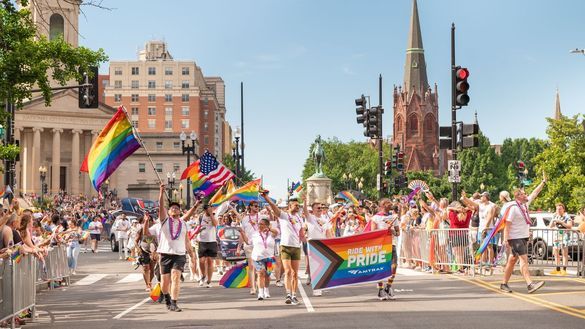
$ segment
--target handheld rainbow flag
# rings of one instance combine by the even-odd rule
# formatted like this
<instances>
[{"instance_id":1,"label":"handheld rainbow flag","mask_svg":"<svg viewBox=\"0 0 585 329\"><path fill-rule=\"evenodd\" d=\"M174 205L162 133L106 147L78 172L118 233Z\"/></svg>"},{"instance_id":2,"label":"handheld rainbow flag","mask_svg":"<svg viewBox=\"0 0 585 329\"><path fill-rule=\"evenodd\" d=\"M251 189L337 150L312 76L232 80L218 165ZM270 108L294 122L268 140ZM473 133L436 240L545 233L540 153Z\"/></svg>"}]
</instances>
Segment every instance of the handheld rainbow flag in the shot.
<instances>
[{"instance_id":1,"label":"handheld rainbow flag","mask_svg":"<svg viewBox=\"0 0 585 329\"><path fill-rule=\"evenodd\" d=\"M11 260L17 264L21 262L23 254L21 252L21 246L17 245L16 244L14 251L11 255Z\"/></svg>"},{"instance_id":2,"label":"handheld rainbow flag","mask_svg":"<svg viewBox=\"0 0 585 329\"><path fill-rule=\"evenodd\" d=\"M224 274L220 280L219 284L227 288L244 288L249 286L248 266L247 261L245 261L235 265L231 268Z\"/></svg>"},{"instance_id":3,"label":"handheld rainbow flag","mask_svg":"<svg viewBox=\"0 0 585 329\"><path fill-rule=\"evenodd\" d=\"M242 201L244 202L257 201L259 197L259 193L261 181L261 179L258 179L251 181L241 187L237 188L231 193L226 196L226 200L228 199L234 201Z\"/></svg>"},{"instance_id":4,"label":"handheld rainbow flag","mask_svg":"<svg viewBox=\"0 0 585 329\"><path fill-rule=\"evenodd\" d=\"M300 182L300 181L298 182L294 182L291 184L290 193L288 194L292 195L300 186L302 190L302 188Z\"/></svg>"},{"instance_id":5,"label":"handheld rainbow flag","mask_svg":"<svg viewBox=\"0 0 585 329\"><path fill-rule=\"evenodd\" d=\"M204 154L196 161L187 168L184 171L181 176L181 181L188 178L191 179L193 191L195 195L200 193L204 196L208 196L227 181L235 177L235 175L226 167L215 158L207 149Z\"/></svg>"},{"instance_id":6,"label":"handheld rainbow flag","mask_svg":"<svg viewBox=\"0 0 585 329\"><path fill-rule=\"evenodd\" d=\"M348 191L343 191L339 192L339 194L341 197L345 199L349 202L356 206L359 205L359 201Z\"/></svg>"},{"instance_id":7,"label":"handheld rainbow flag","mask_svg":"<svg viewBox=\"0 0 585 329\"><path fill-rule=\"evenodd\" d=\"M224 186L217 191L209 201L209 205L210 204L214 206L217 206L224 202L224 201L228 200L228 195L230 195L235 190L235 186L233 182L233 180L229 180Z\"/></svg>"},{"instance_id":8,"label":"handheld rainbow flag","mask_svg":"<svg viewBox=\"0 0 585 329\"><path fill-rule=\"evenodd\" d=\"M121 105L117 111L101 132L87 154L81 166L80 171L88 173L92 184L95 189L99 191L102 184L120 165L123 161L137 150L141 145L133 132L133 128L125 113L124 109Z\"/></svg>"},{"instance_id":9,"label":"handheld rainbow flag","mask_svg":"<svg viewBox=\"0 0 585 329\"><path fill-rule=\"evenodd\" d=\"M299 182L297 182L297 185L293 191L298 194L300 194L300 193L303 189L303 187L301 183Z\"/></svg>"},{"instance_id":10,"label":"handheld rainbow flag","mask_svg":"<svg viewBox=\"0 0 585 329\"><path fill-rule=\"evenodd\" d=\"M505 210L504 215L499 218L490 232L488 233L475 253L475 262L479 261L480 258L484 251L486 250L489 243L493 238L499 231L503 230L506 224L506 220L509 214L510 209L516 205L509 205Z\"/></svg>"}]
</instances>

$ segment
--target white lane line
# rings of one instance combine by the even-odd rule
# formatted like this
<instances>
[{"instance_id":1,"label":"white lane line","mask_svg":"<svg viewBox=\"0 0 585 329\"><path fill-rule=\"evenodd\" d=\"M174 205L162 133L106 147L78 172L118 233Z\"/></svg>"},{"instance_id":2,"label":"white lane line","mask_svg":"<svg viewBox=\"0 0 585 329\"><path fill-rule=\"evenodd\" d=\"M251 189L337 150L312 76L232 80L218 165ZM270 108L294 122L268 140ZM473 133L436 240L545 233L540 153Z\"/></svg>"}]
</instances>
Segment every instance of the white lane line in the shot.
<instances>
[{"instance_id":1,"label":"white lane line","mask_svg":"<svg viewBox=\"0 0 585 329\"><path fill-rule=\"evenodd\" d=\"M86 285L90 285L102 279L108 275L109 274L90 274L88 275L82 279L74 283L73 285L79 285L83 286Z\"/></svg>"},{"instance_id":2,"label":"white lane line","mask_svg":"<svg viewBox=\"0 0 585 329\"><path fill-rule=\"evenodd\" d=\"M138 303L131 307L119 314L114 317L113 319L119 319L121 318L135 309L139 307L151 299L150 297L146 297L146 298Z\"/></svg>"},{"instance_id":3,"label":"white lane line","mask_svg":"<svg viewBox=\"0 0 585 329\"><path fill-rule=\"evenodd\" d=\"M131 273L133 274L129 274L117 282L118 283L128 283L135 282L139 281L143 279L143 275L141 274L135 273Z\"/></svg>"},{"instance_id":4,"label":"white lane line","mask_svg":"<svg viewBox=\"0 0 585 329\"><path fill-rule=\"evenodd\" d=\"M302 296L303 302L308 312L315 312L315 311L310 300L307 295L303 287L303 285L299 278L298 283L298 285L301 296Z\"/></svg>"}]
</instances>

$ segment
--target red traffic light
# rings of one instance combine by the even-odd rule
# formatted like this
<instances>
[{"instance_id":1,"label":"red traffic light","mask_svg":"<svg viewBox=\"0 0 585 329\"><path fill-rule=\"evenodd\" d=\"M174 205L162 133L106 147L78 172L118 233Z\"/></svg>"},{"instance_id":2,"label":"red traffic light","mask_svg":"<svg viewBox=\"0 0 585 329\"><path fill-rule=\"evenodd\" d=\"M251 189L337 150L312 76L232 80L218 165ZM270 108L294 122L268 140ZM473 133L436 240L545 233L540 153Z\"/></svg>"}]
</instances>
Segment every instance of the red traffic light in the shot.
<instances>
[{"instance_id":1,"label":"red traffic light","mask_svg":"<svg viewBox=\"0 0 585 329\"><path fill-rule=\"evenodd\" d=\"M463 80L467 79L469 77L469 73L468 69L464 68L459 68L456 73L457 78Z\"/></svg>"},{"instance_id":2,"label":"red traffic light","mask_svg":"<svg viewBox=\"0 0 585 329\"><path fill-rule=\"evenodd\" d=\"M520 169L524 169L525 167L525 165L523 161L517 161L517 168Z\"/></svg>"},{"instance_id":3,"label":"red traffic light","mask_svg":"<svg viewBox=\"0 0 585 329\"><path fill-rule=\"evenodd\" d=\"M404 157L404 152L398 152L397 154L397 158L398 160L402 160Z\"/></svg>"}]
</instances>

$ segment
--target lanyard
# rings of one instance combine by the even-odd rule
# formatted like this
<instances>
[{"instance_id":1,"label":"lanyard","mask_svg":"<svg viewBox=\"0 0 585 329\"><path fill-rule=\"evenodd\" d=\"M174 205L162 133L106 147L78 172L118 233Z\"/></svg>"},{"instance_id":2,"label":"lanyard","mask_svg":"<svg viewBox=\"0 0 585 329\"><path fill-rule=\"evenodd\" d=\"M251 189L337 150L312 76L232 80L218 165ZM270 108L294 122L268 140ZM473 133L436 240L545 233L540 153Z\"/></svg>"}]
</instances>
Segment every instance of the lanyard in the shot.
<instances>
[{"instance_id":1,"label":"lanyard","mask_svg":"<svg viewBox=\"0 0 585 329\"><path fill-rule=\"evenodd\" d=\"M528 215L528 210L526 206L526 210L517 200L516 202L517 206L518 206L523 217L526 223L526 224L531 225L531 222Z\"/></svg>"},{"instance_id":2,"label":"lanyard","mask_svg":"<svg viewBox=\"0 0 585 329\"><path fill-rule=\"evenodd\" d=\"M299 228L298 232L295 228L295 225L292 220L291 215L287 213L289 221L290 225L291 223L292 230L297 236L300 241L300 232L301 228ZM298 220L296 221L300 223L300 221L296 215L294 217Z\"/></svg>"},{"instance_id":3,"label":"lanyard","mask_svg":"<svg viewBox=\"0 0 585 329\"><path fill-rule=\"evenodd\" d=\"M268 232L265 237L262 233L263 232L259 232L259 234L261 238L265 249L269 249L267 247L267 242L268 236L270 233Z\"/></svg>"},{"instance_id":4,"label":"lanyard","mask_svg":"<svg viewBox=\"0 0 585 329\"><path fill-rule=\"evenodd\" d=\"M256 221L252 221L252 218L250 214L248 216L250 224L254 231L258 231L257 225L259 216L259 214L256 214Z\"/></svg>"}]
</instances>

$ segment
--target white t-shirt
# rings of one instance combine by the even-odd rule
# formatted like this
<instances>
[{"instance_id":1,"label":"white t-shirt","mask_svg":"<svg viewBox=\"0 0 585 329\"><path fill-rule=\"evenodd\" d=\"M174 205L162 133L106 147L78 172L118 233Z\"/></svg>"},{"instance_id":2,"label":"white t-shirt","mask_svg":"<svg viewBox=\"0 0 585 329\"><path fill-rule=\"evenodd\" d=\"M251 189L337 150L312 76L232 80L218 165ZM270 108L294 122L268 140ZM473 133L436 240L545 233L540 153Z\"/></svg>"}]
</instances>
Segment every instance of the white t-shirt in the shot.
<instances>
[{"instance_id":1,"label":"white t-shirt","mask_svg":"<svg viewBox=\"0 0 585 329\"><path fill-rule=\"evenodd\" d=\"M249 214L243 217L241 221L241 225L244 230L245 234L249 241L245 241L248 246L252 244L251 240L254 235L258 232L258 224L260 216L257 212L254 216Z\"/></svg>"},{"instance_id":2,"label":"white t-shirt","mask_svg":"<svg viewBox=\"0 0 585 329\"><path fill-rule=\"evenodd\" d=\"M494 219L489 227L487 227L488 215L491 210L495 205L493 202L489 201L488 204L480 203L479 204L479 209L478 213L479 217L479 224L478 229L480 232L487 228L492 228L494 225Z\"/></svg>"},{"instance_id":3,"label":"white t-shirt","mask_svg":"<svg viewBox=\"0 0 585 329\"><path fill-rule=\"evenodd\" d=\"M127 219L125 220L121 218L117 218L114 224L117 239L127 239L128 237L128 231L130 227L130 223Z\"/></svg>"},{"instance_id":4,"label":"white t-shirt","mask_svg":"<svg viewBox=\"0 0 585 329\"><path fill-rule=\"evenodd\" d=\"M386 229L388 229L390 224L393 222L393 225L396 231L397 230L399 229L399 223L398 219L394 219L394 217L392 213L386 214L380 212L378 213L372 217L372 221L376 222L377 230ZM391 243L395 246L397 243L398 238L393 238Z\"/></svg>"},{"instance_id":5,"label":"white t-shirt","mask_svg":"<svg viewBox=\"0 0 585 329\"><path fill-rule=\"evenodd\" d=\"M158 243L158 239L161 225L159 220L158 219L155 223L155 224L148 228L149 232L156 240Z\"/></svg>"},{"instance_id":6,"label":"white t-shirt","mask_svg":"<svg viewBox=\"0 0 585 329\"><path fill-rule=\"evenodd\" d=\"M300 248L301 247L300 232L302 228L302 218L298 215L291 215L285 211L281 211L279 219L281 230L281 245L284 246Z\"/></svg>"},{"instance_id":7,"label":"white t-shirt","mask_svg":"<svg viewBox=\"0 0 585 329\"><path fill-rule=\"evenodd\" d=\"M253 260L257 261L268 258L274 257L275 245L275 240L270 231L264 233L260 232L256 232L251 238L251 242L253 247L252 254L251 256Z\"/></svg>"},{"instance_id":8,"label":"white t-shirt","mask_svg":"<svg viewBox=\"0 0 585 329\"><path fill-rule=\"evenodd\" d=\"M511 201L505 204L502 208L502 214L504 214L507 208L511 207L507 219L506 217L507 224L509 227L509 234L508 239L521 239L529 237L529 233L530 223L526 223L531 221L530 220L528 209L531 201L530 200L525 204L520 204L515 201Z\"/></svg>"},{"instance_id":9,"label":"white t-shirt","mask_svg":"<svg viewBox=\"0 0 585 329\"><path fill-rule=\"evenodd\" d=\"M275 237L276 240L280 240L281 238L281 233L280 224L278 219L274 219L276 220L270 220L270 223L271 227L277 229L278 231L277 235Z\"/></svg>"},{"instance_id":10,"label":"white t-shirt","mask_svg":"<svg viewBox=\"0 0 585 329\"><path fill-rule=\"evenodd\" d=\"M88 228L91 235L92 234L101 234L101 231L103 227L102 223L99 221L94 221L90 223Z\"/></svg>"},{"instance_id":11,"label":"white t-shirt","mask_svg":"<svg viewBox=\"0 0 585 329\"><path fill-rule=\"evenodd\" d=\"M216 228L212 221L211 217L209 217L204 214L203 213L200 217L200 225L202 226L202 230L199 234L198 239L201 242L217 242L217 237Z\"/></svg>"},{"instance_id":12,"label":"white t-shirt","mask_svg":"<svg viewBox=\"0 0 585 329\"><path fill-rule=\"evenodd\" d=\"M185 222L179 218L180 219L176 219L168 218L161 227L160 225L159 238L159 244L156 252L166 254L185 255L186 253L185 241L187 232L187 227ZM176 239L172 239L170 228L171 224L173 228L173 233L176 234L180 230Z\"/></svg>"},{"instance_id":13,"label":"white t-shirt","mask_svg":"<svg viewBox=\"0 0 585 329\"><path fill-rule=\"evenodd\" d=\"M307 238L310 239L325 239L326 237L326 223L324 227L321 224L321 220L322 216L319 218L312 214L308 214L306 222L308 231L307 232Z\"/></svg>"}]
</instances>

